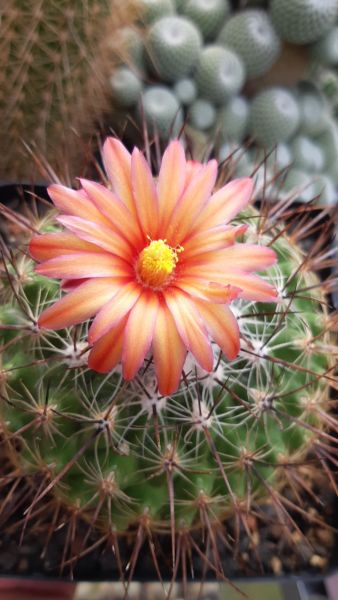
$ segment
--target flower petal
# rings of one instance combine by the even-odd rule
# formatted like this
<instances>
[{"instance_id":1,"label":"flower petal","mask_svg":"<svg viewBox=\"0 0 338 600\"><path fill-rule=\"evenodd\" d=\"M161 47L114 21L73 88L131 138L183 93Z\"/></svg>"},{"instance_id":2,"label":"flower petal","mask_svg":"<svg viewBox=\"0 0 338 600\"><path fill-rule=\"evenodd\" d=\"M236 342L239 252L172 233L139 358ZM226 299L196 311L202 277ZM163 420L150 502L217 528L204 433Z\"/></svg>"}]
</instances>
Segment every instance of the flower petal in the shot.
<instances>
[{"instance_id":1,"label":"flower petal","mask_svg":"<svg viewBox=\"0 0 338 600\"><path fill-rule=\"evenodd\" d=\"M194 225L194 231L200 228L207 229L221 224L225 224L232 220L237 214L247 206L251 199L253 188L253 180L250 178L241 178L232 181L220 189L211 197L209 202L199 216Z\"/></svg>"},{"instance_id":2,"label":"flower petal","mask_svg":"<svg viewBox=\"0 0 338 600\"><path fill-rule=\"evenodd\" d=\"M124 377L128 380L133 378L141 366L152 342L153 334L159 307L158 295L150 290L144 290L142 294L130 312L125 330L122 353L123 373Z\"/></svg>"},{"instance_id":3,"label":"flower petal","mask_svg":"<svg viewBox=\"0 0 338 600\"><path fill-rule=\"evenodd\" d=\"M204 164L198 161L192 160L188 160L186 163L186 176L185 187L187 187L190 183L193 177L202 169L203 169Z\"/></svg>"},{"instance_id":4,"label":"flower petal","mask_svg":"<svg viewBox=\"0 0 338 600\"><path fill-rule=\"evenodd\" d=\"M57 217L57 221L80 238L97 246L108 252L112 253L126 260L130 260L133 254L133 250L127 240L112 229L101 224L96 224L78 217L66 216Z\"/></svg>"},{"instance_id":5,"label":"flower petal","mask_svg":"<svg viewBox=\"0 0 338 600\"><path fill-rule=\"evenodd\" d=\"M39 326L50 329L58 329L68 327L85 321L94 315L109 301L116 291L124 281L118 278L103 278L96 280L90 280L83 283L44 311L42 313L39 318Z\"/></svg>"},{"instance_id":6,"label":"flower petal","mask_svg":"<svg viewBox=\"0 0 338 600\"><path fill-rule=\"evenodd\" d=\"M98 247L94 245L82 240L75 236L64 232L60 233L54 233L32 236L34 237L30 240L29 249L30 254L35 260L42 261L62 255L85 252L92 252L96 253L99 251Z\"/></svg>"},{"instance_id":7,"label":"flower petal","mask_svg":"<svg viewBox=\"0 0 338 600\"><path fill-rule=\"evenodd\" d=\"M86 192L100 212L108 221L108 226L113 227L120 235L125 237L133 245L137 248L144 243L144 237L139 226L135 215L129 211L119 199L119 198L101 184L87 180L81 179L81 184Z\"/></svg>"},{"instance_id":8,"label":"flower petal","mask_svg":"<svg viewBox=\"0 0 338 600\"><path fill-rule=\"evenodd\" d=\"M166 236L170 244L174 247L183 242L185 238L190 231L200 212L204 204L208 201L216 180L217 174L217 162L213 160L201 168L191 180L180 199L172 216Z\"/></svg>"},{"instance_id":9,"label":"flower petal","mask_svg":"<svg viewBox=\"0 0 338 600\"><path fill-rule=\"evenodd\" d=\"M212 338L222 350L226 357L230 360L236 359L240 349L240 342L239 329L237 320L231 311L227 306L213 305L207 302L200 301L196 301L196 304L201 315L206 324Z\"/></svg>"},{"instance_id":10,"label":"flower petal","mask_svg":"<svg viewBox=\"0 0 338 600\"><path fill-rule=\"evenodd\" d=\"M197 233L186 242L184 246L184 255L181 257L185 260L188 258L201 254L209 252L213 252L216 250L227 248L229 246L233 245L237 237L245 233L248 227L248 226L244 224L235 227L225 226L220 226L205 230L200 231Z\"/></svg>"},{"instance_id":11,"label":"flower petal","mask_svg":"<svg viewBox=\"0 0 338 600\"><path fill-rule=\"evenodd\" d=\"M215 303L221 304L230 303L239 296L242 290L238 287L230 285L222 285L218 283L203 281L193 277L191 278L187 277L182 277L175 281L175 286L189 295Z\"/></svg>"},{"instance_id":12,"label":"flower petal","mask_svg":"<svg viewBox=\"0 0 338 600\"><path fill-rule=\"evenodd\" d=\"M232 268L240 269L246 271L261 271L271 266L276 263L277 259L276 252L271 248L252 244L240 243L242 244L237 244L225 249L223 254L224 258L224 265L230 264Z\"/></svg>"},{"instance_id":13,"label":"flower petal","mask_svg":"<svg viewBox=\"0 0 338 600\"><path fill-rule=\"evenodd\" d=\"M187 277L206 280L206 283L212 282L221 284L225 286L229 285L237 287L241 289L238 297L248 300L252 300L264 302L274 302L278 301L278 294L276 289L269 283L258 276L241 270L222 269L206 262L205 264L196 264L190 265L180 273L180 278Z\"/></svg>"},{"instance_id":14,"label":"flower petal","mask_svg":"<svg viewBox=\"0 0 338 600\"><path fill-rule=\"evenodd\" d=\"M142 291L139 285L134 281L130 281L121 287L111 301L107 303L97 315L89 329L88 338L89 343L95 343L100 338L108 332L111 328L116 326L119 322L131 309L139 297Z\"/></svg>"},{"instance_id":15,"label":"flower petal","mask_svg":"<svg viewBox=\"0 0 338 600\"><path fill-rule=\"evenodd\" d=\"M211 371L213 367L213 355L211 345L208 339L207 331L204 325L200 315L194 304L186 294L173 288L169 288L164 294L165 301L172 315L181 338L188 350L192 352L200 366L207 371Z\"/></svg>"},{"instance_id":16,"label":"flower petal","mask_svg":"<svg viewBox=\"0 0 338 600\"><path fill-rule=\"evenodd\" d=\"M127 317L125 317L120 321L118 325L110 330L95 343L89 355L88 364L89 368L100 373L105 373L110 371L121 361L123 338Z\"/></svg>"},{"instance_id":17,"label":"flower petal","mask_svg":"<svg viewBox=\"0 0 338 600\"><path fill-rule=\"evenodd\" d=\"M136 215L136 208L134 202L131 183L131 155L120 141L116 138L108 137L103 146L103 160L106 171L111 181L114 190L118 196L133 215Z\"/></svg>"},{"instance_id":18,"label":"flower petal","mask_svg":"<svg viewBox=\"0 0 338 600\"><path fill-rule=\"evenodd\" d=\"M231 285L238 286L241 290L239 297L243 299L261 302L274 302L278 301L278 294L276 289L269 283L257 275L249 274L245 272L235 271L232 272L228 271L224 273L224 280Z\"/></svg>"},{"instance_id":19,"label":"flower petal","mask_svg":"<svg viewBox=\"0 0 338 600\"><path fill-rule=\"evenodd\" d=\"M92 202L88 196L81 190L73 190L64 186L56 184L49 186L47 191L54 204L62 213L80 217L99 223L107 224L107 217L101 213Z\"/></svg>"},{"instance_id":20,"label":"flower petal","mask_svg":"<svg viewBox=\"0 0 338 600\"><path fill-rule=\"evenodd\" d=\"M153 349L154 361L158 382L159 391L161 395L168 395L176 391L179 385L183 367L187 351L185 346L179 335L173 318L166 304L162 301L160 305L154 332L153 341Z\"/></svg>"},{"instance_id":21,"label":"flower petal","mask_svg":"<svg viewBox=\"0 0 338 600\"><path fill-rule=\"evenodd\" d=\"M158 202L156 189L150 169L144 157L138 149L134 148L131 159L132 186L135 204L140 223L143 231L146 236L150 236L152 239L156 238L158 231L158 221L159 217L158 208Z\"/></svg>"},{"instance_id":22,"label":"flower petal","mask_svg":"<svg viewBox=\"0 0 338 600\"><path fill-rule=\"evenodd\" d=\"M158 184L157 188L158 192L161 232L165 231L172 214L185 186L186 180L186 163L184 150L182 145L177 139L170 143L163 156L158 179ZM161 233L164 237L166 235Z\"/></svg>"},{"instance_id":23,"label":"flower petal","mask_svg":"<svg viewBox=\"0 0 338 600\"><path fill-rule=\"evenodd\" d=\"M83 252L76 254L69 254L50 259L42 263L35 268L36 272L42 275L53 278L68 279L76 279L121 276L127 276L131 274L131 269L127 262L116 256L102 252L94 253Z\"/></svg>"}]
</instances>

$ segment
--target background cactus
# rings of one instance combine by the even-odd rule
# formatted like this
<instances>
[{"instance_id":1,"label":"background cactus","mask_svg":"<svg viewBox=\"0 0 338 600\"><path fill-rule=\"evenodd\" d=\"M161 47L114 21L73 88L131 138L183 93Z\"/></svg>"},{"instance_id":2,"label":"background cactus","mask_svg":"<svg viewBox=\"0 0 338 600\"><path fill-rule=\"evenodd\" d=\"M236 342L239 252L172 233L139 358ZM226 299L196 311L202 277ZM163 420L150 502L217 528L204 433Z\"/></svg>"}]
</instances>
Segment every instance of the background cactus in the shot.
<instances>
[{"instance_id":1,"label":"background cactus","mask_svg":"<svg viewBox=\"0 0 338 600\"><path fill-rule=\"evenodd\" d=\"M290 143L291 165L302 172L308 180L314 182L314 173L309 164L300 166L298 158L299 136L309 137L309 146L317 155L315 175L321 177L324 193L316 198L316 203L333 203L335 199L334 187L337 177L334 166L338 160L338 152L328 148L326 140L317 139L335 120L336 91L324 97L320 89L322 80L335 79L334 69L336 61L337 31L335 22L338 8L337 0L331 0L324 4L316 0L297 0L293 3L268 1L189 0L165 1L156 4L140 0L140 6L143 11L139 29L127 30L125 38L130 50L121 54L121 61L128 66L128 80L124 79L125 86L121 86L120 73L116 72L111 81L113 97L122 109L110 123L118 131L128 131L131 142L135 136L135 127L142 131L144 111L140 107L148 96L148 90L159 85L176 99L174 115L179 114L187 142L197 156L201 156L217 143L222 149L221 156L230 156L234 143L242 142L248 154L236 167L238 175L251 175L256 166L251 158L262 146L266 153L272 152L275 145ZM162 128L160 119L157 134L164 143L176 127L171 127L168 119ZM146 111L147 125L156 129L156 117ZM306 195L297 198L306 203L313 199ZM318 161L318 153L324 154L324 161ZM296 152L294 165L292 154L294 147ZM175 106L171 95L170 105ZM161 110L154 107L156 114Z\"/></svg>"},{"instance_id":2,"label":"background cactus","mask_svg":"<svg viewBox=\"0 0 338 600\"><path fill-rule=\"evenodd\" d=\"M86 166L90 138L97 132L97 126L109 108L109 76L116 63L116 56L112 50L112 40L117 29L131 22L135 13L131 2L117 2L113 0L90 0L86 3L64 0L57 2L46 0L8 0L1 13L0 70L1 75L0 112L1 125L0 136L1 147L7 147L0 160L0 178L4 180L48 180L48 164L52 172L68 181ZM25 145L29 146L36 156L35 170Z\"/></svg>"},{"instance_id":3,"label":"background cactus","mask_svg":"<svg viewBox=\"0 0 338 600\"><path fill-rule=\"evenodd\" d=\"M16 474L20 473L31 486L31 500L26 500L23 532L47 504L53 515L47 527L50 537L69 514L69 532L61 561L63 568L71 566L90 549L89 540L94 529L99 532L99 542L113 536L116 560L123 577L125 565L119 565L119 546L127 536L134 541L128 576L131 580L143 541L149 540L152 558L159 573L166 568L176 576L179 564L184 576L188 549L196 551L196 532L201 534L197 544L205 569L222 576L223 570L218 557L217 543L226 544L227 519L232 516L237 524L234 542L236 555L241 527L251 535L250 518L260 514L261 506L269 504L273 520L280 523L282 534L297 527L289 513L292 509L311 521L314 515L304 513L300 499L302 492L310 490L318 468L325 472L328 486L333 482L329 467L334 460L336 421L331 409L336 405L330 397L330 387L337 387L334 368L335 343L331 333L336 319L327 310L328 296L335 280L321 281L316 273L332 263L326 247L325 222L322 234L318 234L316 220L306 222L305 216L296 224L296 212L284 224L282 204L278 210L248 210L239 217L238 224L248 224L245 240L272 246L278 253L278 264L264 274L277 287L280 297L278 306L241 301L233 305L241 330L241 353L235 361L227 362L214 346L217 362L214 372L207 374L188 356L180 389L171 397L159 397L150 357L135 379L129 383L123 382L119 368L105 376L87 370L86 324L57 332L39 330L36 324L39 312L60 295L59 283L34 274L34 264L26 252L26 244L32 229L40 231L56 231L54 211L24 222L7 208L6 214L22 228L22 246L4 249L4 261L2 270L0 323L2 349L1 404L1 431ZM171 541L171 558L161 566L151 545L158 534ZM310 231L316 231L317 240L303 251L298 243ZM88 529L74 550L77 523L83 519ZM284 490L287 485L296 490L296 502Z\"/></svg>"}]
</instances>

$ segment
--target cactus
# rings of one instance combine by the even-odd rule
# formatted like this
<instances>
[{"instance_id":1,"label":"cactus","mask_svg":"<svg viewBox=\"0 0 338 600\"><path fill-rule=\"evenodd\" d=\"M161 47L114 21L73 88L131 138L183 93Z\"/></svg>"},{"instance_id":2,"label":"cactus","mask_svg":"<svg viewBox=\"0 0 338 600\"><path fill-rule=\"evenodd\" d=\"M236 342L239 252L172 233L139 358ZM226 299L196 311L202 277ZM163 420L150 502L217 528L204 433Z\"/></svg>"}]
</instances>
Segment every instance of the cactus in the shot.
<instances>
[{"instance_id":1,"label":"cactus","mask_svg":"<svg viewBox=\"0 0 338 600\"><path fill-rule=\"evenodd\" d=\"M216 544L226 544L228 517L236 518L231 540L237 553L241 526L252 536L250 517L259 518L261 507L270 505L270 518L280 523L282 534L296 526L288 511L296 511L304 518L317 518L301 509L301 494L311 489L311 480L317 476L316 465L327 474L328 483L333 481L330 470L337 425L331 412L330 387L338 385L333 373L334 343L331 332L334 322L326 307L333 280L321 281L316 272L330 264L323 234L319 236L315 222L316 241L305 253L298 243L312 226L303 219L295 223L296 214L283 224L281 210L259 214L254 208L247 208L238 191L249 183L247 179L230 185L226 216L232 218L240 204L244 210L234 222L239 246L258 243L273 248L279 259L273 266L271 250L265 252L267 268L261 280L247 273L239 278L247 291L238 299L241 288L229 289L231 307L239 327L241 340L239 356L229 361L219 349L220 323L212 325L214 368L206 372L189 351L178 388L169 394L160 395L152 358L149 352L135 378L125 382L119 364L109 371L120 342L103 351L100 369L109 373L101 374L88 368L88 322L83 314L83 323L55 331L38 326L38 316L60 298L60 283L40 274L26 248L32 231L48 234L31 243L31 253L42 261L62 253L72 237L66 231L60 238L60 222L76 229L89 222L72 215L56 221L54 210L39 218L33 210L31 222L6 209L5 214L23 230L21 246L5 250L1 284L0 330L2 347L1 408L1 431L16 471L31 485L31 495L26 506L24 531L48 503L48 540L63 522L70 523L61 564L73 567L78 559L89 552L93 531L99 532L93 547L111 538L121 577L125 577L119 548L125 538L135 541L127 575L131 580L143 542L148 541L157 574L167 567L175 579L179 562L184 567L189 552L197 552L204 565L221 577L223 573ZM97 197L98 206L105 206L103 189L83 181L88 193L51 188L51 193L58 208L79 216L83 210L107 226L109 213L100 213L87 194L102 191ZM105 161L116 192L128 201L127 153L117 144L113 171L105 154ZM171 192L181 186L178 163L167 163L172 177L159 183L159 189L168 203ZM160 534L171 541L171 559L160 565L152 543ZM86 241L77 240L74 251L85 243L86 253L93 252L95 232L87 230ZM79 541L75 552L72 545L78 519L86 524L87 532ZM141 344L148 315L141 314L134 348ZM165 240L151 241L150 246L157 243L178 261L183 248L169 250ZM189 163L187 177L202 177L200 163ZM64 280L64 290L78 290L79 280ZM148 219L149 232L154 227L154 217L140 211L140 219ZM189 205L179 220L179 228L193 209ZM259 302L250 300L256 285L260 286ZM115 225L122 226L127 237L131 221ZM277 303L271 303L273 287L278 291ZM85 271L95 259L80 262ZM139 188L138 202L145 200L143 188ZM68 318L68 309L55 318ZM252 245L252 266L257 252ZM288 483L292 492L283 493ZM231 337L224 344L231 349ZM221 294L217 287L209 293Z\"/></svg>"},{"instance_id":2,"label":"cactus","mask_svg":"<svg viewBox=\"0 0 338 600\"><path fill-rule=\"evenodd\" d=\"M311 55L313 59L325 65L330 65L334 66L338 64L338 27L334 27L325 35L321 38L312 46L311 51Z\"/></svg>"},{"instance_id":3,"label":"cactus","mask_svg":"<svg viewBox=\"0 0 338 600\"><path fill-rule=\"evenodd\" d=\"M244 64L248 78L254 78L260 76L269 70L280 54L281 46L280 41L268 16L263 10L257 10L251 9L235 15L227 21L219 36L219 42L234 50L241 58Z\"/></svg>"},{"instance_id":4,"label":"cactus","mask_svg":"<svg viewBox=\"0 0 338 600\"><path fill-rule=\"evenodd\" d=\"M253 136L256 141L263 146L270 148L279 142L286 141L294 134L298 127L300 118L299 108L296 100L292 94L287 90L282 88L271 88L265 90L257 95L252 102L250 117L250 129Z\"/></svg>"},{"instance_id":5,"label":"cactus","mask_svg":"<svg viewBox=\"0 0 338 600\"><path fill-rule=\"evenodd\" d=\"M217 104L222 104L240 91L244 83L245 73L244 67L240 58L231 50L220 46L212 45L205 47L201 53L199 62L197 66L196 76L197 86L201 96Z\"/></svg>"},{"instance_id":6,"label":"cactus","mask_svg":"<svg viewBox=\"0 0 338 600\"><path fill-rule=\"evenodd\" d=\"M188 20L182 17L174 16L169 16L158 20L149 28L147 39L147 49L151 66L154 72L166 81L176 81L189 74L192 69L198 60L201 47L201 37L197 28Z\"/></svg>"},{"instance_id":7,"label":"cactus","mask_svg":"<svg viewBox=\"0 0 338 600\"><path fill-rule=\"evenodd\" d=\"M294 0L291 2L288 0L272 0L270 6L270 12L272 21L277 31L282 38L289 42L297 44L305 44L316 41L328 31L335 22L338 11L338 0L327 0L323 2L320 0Z\"/></svg>"},{"instance_id":8,"label":"cactus","mask_svg":"<svg viewBox=\"0 0 338 600\"><path fill-rule=\"evenodd\" d=\"M54 172L66 180L75 176L85 165L90 138L96 131L96 124L109 108L109 75L117 61L110 48L111 39L117 29L135 19L131 2L91 0L85 3L68 0L53 2L46 0L8 0L2 11L0 53L1 90L0 95L0 109L1 125L0 144L8 150L2 153L0 163L0 178L4 180L49 179L45 172L40 173L46 163ZM29 147L41 162L33 170L32 161L24 145Z\"/></svg>"},{"instance_id":9,"label":"cactus","mask_svg":"<svg viewBox=\"0 0 338 600\"><path fill-rule=\"evenodd\" d=\"M214 39L219 32L222 25L230 13L230 4L229 0L186 0L182 5L181 12L191 19L199 28L205 40L208 41Z\"/></svg>"}]
</instances>

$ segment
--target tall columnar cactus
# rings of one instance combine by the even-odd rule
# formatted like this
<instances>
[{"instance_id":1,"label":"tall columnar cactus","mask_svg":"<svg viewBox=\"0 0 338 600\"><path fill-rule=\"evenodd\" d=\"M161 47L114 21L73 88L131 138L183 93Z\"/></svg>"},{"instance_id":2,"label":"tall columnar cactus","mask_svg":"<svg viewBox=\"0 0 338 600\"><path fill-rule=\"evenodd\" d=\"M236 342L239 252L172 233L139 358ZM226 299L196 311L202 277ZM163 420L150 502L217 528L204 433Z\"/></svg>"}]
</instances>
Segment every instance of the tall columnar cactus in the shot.
<instances>
[{"instance_id":1,"label":"tall columnar cactus","mask_svg":"<svg viewBox=\"0 0 338 600\"><path fill-rule=\"evenodd\" d=\"M116 62L111 47L115 32L122 26L130 23L134 17L132 2L119 2L115 0L91 0L87 2L64 0L53 2L46 0L7 0L1 12L0 75L0 118L1 122L0 145L8 149L0 157L0 179L21 180L43 177L43 170L48 163L53 171L65 180L74 177L88 160L88 142L97 130L95 126L109 106L109 76ZM27 145L42 163L34 170L32 160L27 161Z\"/></svg>"},{"instance_id":2,"label":"tall columnar cactus","mask_svg":"<svg viewBox=\"0 0 338 600\"><path fill-rule=\"evenodd\" d=\"M297 526L289 513L293 511L311 519L301 507L302 492L309 493L319 466L330 484L337 424L331 411L330 386L337 387L334 371L333 316L328 313L328 296L333 280L322 281L316 273L331 263L323 235L318 235L317 222L295 221L297 214L283 224L283 205L272 211L245 208L249 180L244 179L221 190L204 208L203 222L214 223L217 210L224 222L233 217L241 204L243 210L233 221L234 228L223 227L223 246L212 227L199 242L203 260L189 267L199 270L197 282L187 278L183 297L193 297L189 314L177 316L178 307L168 301L176 321L167 316L169 327L165 327L164 307L158 325L166 334L155 338L138 371L131 380L127 353L138 353L149 325L149 304L136 319L132 344L122 352L123 373L119 361L122 337L105 334L90 347L102 319L87 320L88 302L94 315L103 293L106 304L113 293L104 286L106 279L89 279L115 259L106 245L118 243L110 215L120 213L116 227L122 226L122 201L103 187L84 181L81 193L53 186L50 191L56 205L66 214L57 223L52 210L40 220L18 221L24 229L22 247L4 249L1 288L1 434L15 468L32 486L31 498L27 500L24 527L44 510L44 503L55 512L48 520L49 535L70 517L62 564L72 565L87 549L94 529L102 541L113 535L116 560L124 577L119 551L122 539L136 540L129 564L131 579L143 542L148 539L156 570L162 571L152 544L156 536L170 539L172 551L166 566L176 576L180 564L184 578L187 555L193 550L204 560L205 569L222 576L218 545L226 543L227 518L236 517L232 544L238 549L240 528L253 535L249 516L259 517L261 505L270 505L270 517L281 524L281 535ZM144 196L129 196L128 154L116 141L104 156L116 192L132 209L136 200L138 218L150 232L135 264L138 285L146 285L145 294L169 294L167 286L180 285L181 270L190 242L177 241L177 231L186 226L197 206L187 206L173 230L167 221L167 235L156 240L156 215L143 210L155 193L149 179L141 189L136 181L145 164L136 151L133 155L135 189ZM164 222L169 215L170 201L178 187L193 185L195 202L208 168L189 162L185 182L179 178L182 156L168 152L165 158L167 177L162 170L158 186ZM196 357L201 316L207 317L207 297L212 298L213 316L207 320L214 366L207 371L207 344L197 360L190 351L183 365L187 338ZM218 274L227 269L228 289L216 282L203 287L203 273L214 250L226 246L227 263L218 262ZM73 551L74 519L84 520L89 530ZM60 283L45 276L48 272L63 278L67 294L59 305ZM38 269L26 249L31 230L45 234L34 238L30 245L31 255L43 263ZM311 230L317 235L305 252L298 243ZM131 241L132 226L125 220L123 244ZM183 370L179 382L175 380L180 353ZM171 352L176 333L175 323L181 323L175 351ZM100 243L89 223L92 219L102 236ZM78 265L77 277L84 277L82 297L74 268ZM72 248L73 255L62 262L66 247ZM108 318L114 320L120 308L118 302ZM236 326L240 331L240 349L236 348ZM60 233L60 222L71 231ZM111 164L108 154L114 147L114 160ZM260 268L261 278L249 272ZM288 485L296 496L283 492ZM278 262L272 264L273 248ZM224 303L226 297L234 316Z\"/></svg>"}]
</instances>

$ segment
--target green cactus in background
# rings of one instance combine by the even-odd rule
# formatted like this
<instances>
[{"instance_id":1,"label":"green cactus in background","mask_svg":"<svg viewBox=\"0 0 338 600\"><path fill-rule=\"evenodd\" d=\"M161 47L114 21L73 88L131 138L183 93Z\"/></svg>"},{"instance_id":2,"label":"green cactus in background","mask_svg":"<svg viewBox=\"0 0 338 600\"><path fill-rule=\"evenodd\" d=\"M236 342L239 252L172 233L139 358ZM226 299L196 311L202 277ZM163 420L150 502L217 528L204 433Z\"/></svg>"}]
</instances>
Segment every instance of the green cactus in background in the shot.
<instances>
[{"instance_id":1,"label":"green cactus in background","mask_svg":"<svg viewBox=\"0 0 338 600\"><path fill-rule=\"evenodd\" d=\"M280 41L266 12L262 10L248 10L239 13L230 18L226 23L219 36L219 42L232 49L237 52L243 61L247 75L249 79L255 78L269 70L280 54L281 46Z\"/></svg>"},{"instance_id":2,"label":"green cactus in background","mask_svg":"<svg viewBox=\"0 0 338 600\"><path fill-rule=\"evenodd\" d=\"M328 31L335 22L338 12L338 0L327 0L323 2L320 0L288 0L271 0L270 7L270 13L272 21L277 31L282 38L289 42L297 44L305 44L316 41Z\"/></svg>"},{"instance_id":3,"label":"green cactus in background","mask_svg":"<svg viewBox=\"0 0 338 600\"><path fill-rule=\"evenodd\" d=\"M113 534L115 557L119 563L119 545L126 535L135 542L130 561L130 579L144 542L148 540L153 561L159 574L163 566L152 549L153 539L160 534L171 540L171 559L167 558L167 565L175 577L180 562L183 571L188 552L198 549L205 567L222 577L223 569L217 557L216 545L226 543L227 518L235 517L238 531L231 540L237 550L240 525L250 533L249 516L259 514L261 504L270 504L272 517L281 527L281 535L296 526L288 512L292 510L311 520L311 515L303 514L300 497L301 491L310 489L311 478L316 477L316 464L330 476L331 445L337 441L331 432L337 430L337 424L331 411L330 386L335 386L332 330L334 319L326 310L331 281L322 282L316 273L328 264L324 235L319 235L314 224L301 219L296 225L296 213L283 223L283 210L258 213L254 208L246 211L238 218L246 242L270 245L278 254L278 263L265 272L264 277L278 289L280 299L277 305L240 301L233 303L241 334L241 350L237 359L229 363L214 345L216 367L208 374L188 355L181 384L177 392L169 397L159 397L151 357L146 361L135 380L124 382L119 367L104 376L87 369L87 324L55 332L38 329L37 316L60 296L60 284L34 273L34 263L25 250L30 230L52 232L57 230L54 211L47 213L43 219L23 222L7 209L8 216L26 229L21 247L4 249L1 285L0 331L2 348L1 393L1 432L15 468L29 483L32 492L26 502L25 528L47 501L53 516L48 519L50 535L66 520L65 514L87 523L87 533L73 552L70 539L66 542L63 563L72 566L88 549L89 539L94 529L103 541ZM301 249L299 242L313 226L317 240L306 252ZM282 491L288 483L296 492L296 501ZM201 534L197 543L196 532Z\"/></svg>"},{"instance_id":4,"label":"green cactus in background","mask_svg":"<svg viewBox=\"0 0 338 600\"><path fill-rule=\"evenodd\" d=\"M250 118L250 130L255 140L261 145L269 148L273 147L276 143L286 141L295 133L299 125L300 116L298 104L295 98L288 90L281 88L270 88L262 92L255 97L252 103Z\"/></svg>"},{"instance_id":5,"label":"green cactus in background","mask_svg":"<svg viewBox=\"0 0 338 600\"><path fill-rule=\"evenodd\" d=\"M90 0L86 2L37 0L7 0L1 12L0 71L1 82L0 93L1 147L8 149L0 155L0 179L5 180L48 180L48 164L51 171L64 179L70 179L85 168L88 157L89 140L97 130L97 125L109 107L109 76L118 60L110 48L113 35L122 25L130 23L134 18L133 2L121 2L113 0ZM37 160L36 168L32 169L32 161L24 145L31 149Z\"/></svg>"}]
</instances>

